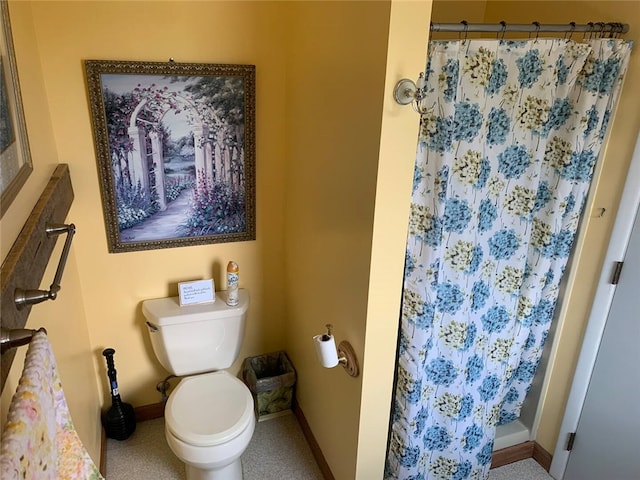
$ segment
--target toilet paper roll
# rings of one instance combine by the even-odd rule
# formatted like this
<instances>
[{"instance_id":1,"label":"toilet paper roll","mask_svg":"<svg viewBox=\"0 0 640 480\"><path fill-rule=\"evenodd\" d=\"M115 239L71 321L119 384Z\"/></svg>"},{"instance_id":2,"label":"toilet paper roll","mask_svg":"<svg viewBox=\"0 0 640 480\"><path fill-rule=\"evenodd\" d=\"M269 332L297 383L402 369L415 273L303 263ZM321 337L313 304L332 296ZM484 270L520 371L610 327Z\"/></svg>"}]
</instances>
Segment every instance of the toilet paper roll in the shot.
<instances>
[{"instance_id":1,"label":"toilet paper roll","mask_svg":"<svg viewBox=\"0 0 640 480\"><path fill-rule=\"evenodd\" d=\"M314 342L317 355L320 362L325 368L330 368L335 367L339 363L335 341L334 337L331 335L324 334L322 335L317 335L313 337Z\"/></svg>"}]
</instances>

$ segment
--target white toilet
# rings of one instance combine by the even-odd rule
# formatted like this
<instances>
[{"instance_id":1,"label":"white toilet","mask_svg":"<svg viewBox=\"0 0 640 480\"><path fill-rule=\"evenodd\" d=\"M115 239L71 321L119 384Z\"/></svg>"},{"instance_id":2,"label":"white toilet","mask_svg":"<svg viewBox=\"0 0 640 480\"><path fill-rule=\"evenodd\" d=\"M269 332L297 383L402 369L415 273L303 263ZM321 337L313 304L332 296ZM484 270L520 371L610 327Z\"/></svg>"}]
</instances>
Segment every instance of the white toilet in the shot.
<instances>
[{"instance_id":1,"label":"white toilet","mask_svg":"<svg viewBox=\"0 0 640 480\"><path fill-rule=\"evenodd\" d=\"M164 368L174 375L184 377L170 395L165 408L165 433L168 444L175 455L186 464L187 480L241 480L243 476L240 457L250 442L255 428L254 404L250 391L242 381L224 370L232 365L238 356L243 338L249 296L247 290L239 289L239 304L233 307L226 305L226 292L218 292L214 303L180 307L178 297L156 299L144 301L142 307L155 354Z\"/></svg>"}]
</instances>

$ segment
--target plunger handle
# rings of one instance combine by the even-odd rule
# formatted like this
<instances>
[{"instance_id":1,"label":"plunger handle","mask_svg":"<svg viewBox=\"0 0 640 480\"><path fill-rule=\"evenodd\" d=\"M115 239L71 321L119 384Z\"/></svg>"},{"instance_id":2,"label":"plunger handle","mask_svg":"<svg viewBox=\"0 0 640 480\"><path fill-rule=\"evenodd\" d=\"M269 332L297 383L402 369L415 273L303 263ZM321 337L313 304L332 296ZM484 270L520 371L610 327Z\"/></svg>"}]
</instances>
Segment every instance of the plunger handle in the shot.
<instances>
[{"instance_id":1,"label":"plunger handle","mask_svg":"<svg viewBox=\"0 0 640 480\"><path fill-rule=\"evenodd\" d=\"M119 395L118 389L117 380L117 372L115 368L113 356L116 351L112 348L108 348L102 351L103 356L105 356L107 364L107 372L110 382L111 391L112 395Z\"/></svg>"}]
</instances>

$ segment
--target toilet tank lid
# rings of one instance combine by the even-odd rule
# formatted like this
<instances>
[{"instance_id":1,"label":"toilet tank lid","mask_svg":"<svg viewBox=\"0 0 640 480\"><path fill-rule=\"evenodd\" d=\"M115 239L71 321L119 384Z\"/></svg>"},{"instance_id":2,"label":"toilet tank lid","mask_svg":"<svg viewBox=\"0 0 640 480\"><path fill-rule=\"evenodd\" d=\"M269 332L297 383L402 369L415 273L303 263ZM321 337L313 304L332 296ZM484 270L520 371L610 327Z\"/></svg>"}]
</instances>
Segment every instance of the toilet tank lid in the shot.
<instances>
[{"instance_id":1,"label":"toilet tank lid","mask_svg":"<svg viewBox=\"0 0 640 480\"><path fill-rule=\"evenodd\" d=\"M226 300L226 292L216 292L216 300L212 303L194 305L180 306L179 301L179 297L169 297L146 300L142 302L142 310L145 317L148 321L152 322L158 326L164 326L196 321L219 319L231 316L239 316L244 314L247 310L249 302L249 295L247 289L239 289L238 294L238 304L234 306L227 305Z\"/></svg>"}]
</instances>

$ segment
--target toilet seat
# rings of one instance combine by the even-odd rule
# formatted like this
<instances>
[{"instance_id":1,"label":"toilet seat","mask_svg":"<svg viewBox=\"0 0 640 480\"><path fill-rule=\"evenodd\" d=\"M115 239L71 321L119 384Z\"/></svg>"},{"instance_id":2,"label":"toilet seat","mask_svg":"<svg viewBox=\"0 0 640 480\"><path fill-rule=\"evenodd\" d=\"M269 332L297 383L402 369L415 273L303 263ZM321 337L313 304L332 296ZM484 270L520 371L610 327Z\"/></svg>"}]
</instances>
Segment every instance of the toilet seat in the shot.
<instances>
[{"instance_id":1,"label":"toilet seat","mask_svg":"<svg viewBox=\"0 0 640 480\"><path fill-rule=\"evenodd\" d=\"M170 433L184 442L196 446L213 446L227 442L242 433L253 420L253 399L249 390L243 382L224 370L185 378L181 381L170 396L165 408L165 424Z\"/></svg>"}]
</instances>

